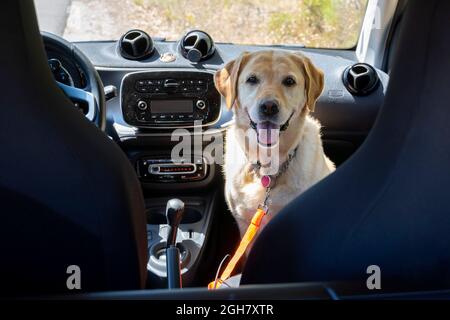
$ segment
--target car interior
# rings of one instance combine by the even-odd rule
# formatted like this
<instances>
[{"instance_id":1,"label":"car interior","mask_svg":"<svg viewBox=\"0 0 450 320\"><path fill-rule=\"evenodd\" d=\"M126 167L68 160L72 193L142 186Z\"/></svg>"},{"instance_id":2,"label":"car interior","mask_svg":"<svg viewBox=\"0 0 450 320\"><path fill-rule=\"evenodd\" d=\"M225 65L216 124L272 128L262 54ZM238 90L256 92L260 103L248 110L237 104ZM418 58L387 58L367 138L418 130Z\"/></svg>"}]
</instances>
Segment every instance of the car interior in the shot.
<instances>
[{"instance_id":1,"label":"car interior","mask_svg":"<svg viewBox=\"0 0 450 320\"><path fill-rule=\"evenodd\" d=\"M450 298L450 204L448 200L450 145L446 138L449 130L450 72L450 1L369 0L358 44L350 49L321 49L293 45L275 46L215 42L213 34L194 28L179 36L178 42L159 39L139 29L131 29L119 39L71 42L58 35L40 30L33 0L4 1L0 13L0 32L3 45L0 54L0 142L0 206L1 296L77 299L329 299ZM233 117L214 85L214 73L242 53L271 49L303 53L325 73L325 85L313 114L321 123L325 154L336 164L337 170L286 206L257 237L245 264L238 266L242 277L239 286L217 290L206 289L225 255L234 250L240 241L239 232L224 200L224 180L221 165L212 163L202 154L214 135L224 135ZM192 159L173 162L172 151L179 141L172 138L175 129L184 137L200 141L201 148L192 150ZM81 290L67 290L67 271L69 265L78 265L82 275ZM369 290L366 286L369 265L381 267L382 290ZM185 211L172 223L170 214L177 215L182 205ZM165 252L170 241L175 253Z\"/></svg>"}]
</instances>

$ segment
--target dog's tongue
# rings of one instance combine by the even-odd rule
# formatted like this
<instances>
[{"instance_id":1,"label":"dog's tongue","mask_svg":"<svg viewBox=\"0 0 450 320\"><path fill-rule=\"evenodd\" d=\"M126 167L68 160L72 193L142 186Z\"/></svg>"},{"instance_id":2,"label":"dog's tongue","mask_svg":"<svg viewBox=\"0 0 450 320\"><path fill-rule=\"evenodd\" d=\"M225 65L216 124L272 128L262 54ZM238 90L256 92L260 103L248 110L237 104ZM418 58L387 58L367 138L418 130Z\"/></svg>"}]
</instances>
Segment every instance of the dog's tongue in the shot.
<instances>
[{"instance_id":1,"label":"dog's tongue","mask_svg":"<svg viewBox=\"0 0 450 320\"><path fill-rule=\"evenodd\" d=\"M268 146L277 144L279 137L280 126L268 121L267 121L266 122L262 122L257 124L258 140L261 144Z\"/></svg>"}]
</instances>

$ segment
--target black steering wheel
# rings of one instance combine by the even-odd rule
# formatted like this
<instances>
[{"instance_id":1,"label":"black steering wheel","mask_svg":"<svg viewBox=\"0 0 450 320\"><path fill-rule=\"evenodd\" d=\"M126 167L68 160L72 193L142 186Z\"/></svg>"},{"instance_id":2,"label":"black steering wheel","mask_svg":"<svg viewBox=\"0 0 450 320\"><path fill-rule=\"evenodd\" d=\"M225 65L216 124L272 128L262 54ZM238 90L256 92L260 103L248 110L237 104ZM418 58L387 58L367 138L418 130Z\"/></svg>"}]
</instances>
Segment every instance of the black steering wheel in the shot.
<instances>
[{"instance_id":1,"label":"black steering wheel","mask_svg":"<svg viewBox=\"0 0 450 320\"><path fill-rule=\"evenodd\" d=\"M54 52L58 54L58 57L67 61L82 74L83 82L83 88L76 87L71 79L65 83L55 80L58 85L69 99L82 111L86 118L95 124L100 130L105 131L106 123L106 105L104 87L99 75L95 68L90 61L75 45L56 35L46 32L41 32L43 40L47 53ZM57 68L63 68L64 72L70 76L66 69L60 66Z\"/></svg>"}]
</instances>

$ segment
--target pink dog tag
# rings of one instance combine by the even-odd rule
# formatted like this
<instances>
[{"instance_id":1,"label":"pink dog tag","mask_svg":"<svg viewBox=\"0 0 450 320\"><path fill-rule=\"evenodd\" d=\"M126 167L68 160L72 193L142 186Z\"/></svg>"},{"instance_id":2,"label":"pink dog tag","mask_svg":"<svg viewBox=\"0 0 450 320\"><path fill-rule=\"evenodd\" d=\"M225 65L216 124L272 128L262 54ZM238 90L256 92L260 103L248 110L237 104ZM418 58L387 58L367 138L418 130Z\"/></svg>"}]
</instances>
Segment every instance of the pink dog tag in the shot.
<instances>
[{"instance_id":1,"label":"pink dog tag","mask_svg":"<svg viewBox=\"0 0 450 320\"><path fill-rule=\"evenodd\" d=\"M261 183L264 188L268 188L269 187L271 183L271 179L270 176L266 175L263 175L261 179Z\"/></svg>"}]
</instances>

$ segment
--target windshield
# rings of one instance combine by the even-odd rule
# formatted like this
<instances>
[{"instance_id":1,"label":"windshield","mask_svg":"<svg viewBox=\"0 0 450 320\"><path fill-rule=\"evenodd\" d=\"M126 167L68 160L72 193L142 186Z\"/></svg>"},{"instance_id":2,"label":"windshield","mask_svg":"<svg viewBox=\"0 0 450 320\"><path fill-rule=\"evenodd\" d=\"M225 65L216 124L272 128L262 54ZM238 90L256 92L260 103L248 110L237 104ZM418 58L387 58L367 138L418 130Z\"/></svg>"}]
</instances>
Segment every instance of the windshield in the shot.
<instances>
[{"instance_id":1,"label":"windshield","mask_svg":"<svg viewBox=\"0 0 450 320\"><path fill-rule=\"evenodd\" d=\"M154 37L169 40L179 40L183 33L191 29L201 29L210 34L216 42L243 44L284 45L303 45L307 47L334 48L350 48L356 45L368 0L197 0L61 0L55 1L35 0L38 11L39 21L42 30L58 34L70 41L116 40L129 29L142 29Z\"/></svg>"}]
</instances>

